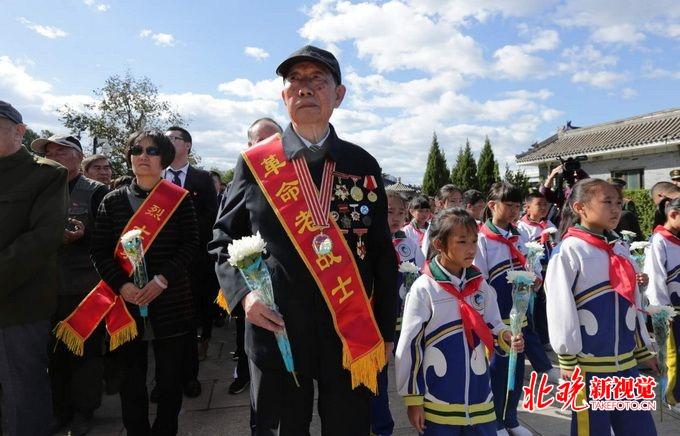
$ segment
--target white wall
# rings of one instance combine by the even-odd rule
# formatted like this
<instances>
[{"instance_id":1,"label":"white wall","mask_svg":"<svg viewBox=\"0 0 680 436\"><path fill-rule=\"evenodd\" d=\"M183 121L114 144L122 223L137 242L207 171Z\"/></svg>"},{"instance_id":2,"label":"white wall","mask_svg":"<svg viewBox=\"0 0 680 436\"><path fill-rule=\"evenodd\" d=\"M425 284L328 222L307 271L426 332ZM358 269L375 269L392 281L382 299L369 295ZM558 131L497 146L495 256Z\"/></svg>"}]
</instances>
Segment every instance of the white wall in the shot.
<instances>
[{"instance_id":1,"label":"white wall","mask_svg":"<svg viewBox=\"0 0 680 436\"><path fill-rule=\"evenodd\" d=\"M611 177L611 172L619 170L639 169L640 168L644 169L643 178L643 184L645 189L649 189L656 183L660 181L670 181L669 172L673 169L680 168L680 145L665 146L663 151L658 151L653 153L643 154L629 151L624 153L611 154L593 157L589 156L589 160L585 161L581 163L582 167L590 176L605 179ZM548 175L548 165L544 163L539 165L540 173L540 177L543 181ZM556 160L553 165L557 164Z\"/></svg>"}]
</instances>

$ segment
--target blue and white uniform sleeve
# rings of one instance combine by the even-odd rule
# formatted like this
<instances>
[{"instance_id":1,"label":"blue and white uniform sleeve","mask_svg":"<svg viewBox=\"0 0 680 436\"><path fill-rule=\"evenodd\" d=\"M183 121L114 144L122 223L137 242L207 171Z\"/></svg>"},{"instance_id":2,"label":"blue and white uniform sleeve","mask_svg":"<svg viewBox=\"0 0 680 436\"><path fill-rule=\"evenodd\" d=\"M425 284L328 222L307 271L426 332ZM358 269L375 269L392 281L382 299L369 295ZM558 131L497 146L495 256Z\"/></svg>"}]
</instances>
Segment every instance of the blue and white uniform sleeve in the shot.
<instances>
[{"instance_id":1,"label":"blue and white uniform sleeve","mask_svg":"<svg viewBox=\"0 0 680 436\"><path fill-rule=\"evenodd\" d=\"M572 290L578 276L577 264L571 258L573 251L562 242L559 252L555 253L548 263L545 282L546 304L546 309L550 342L553 349L557 354L560 367L566 370L572 370L576 365L576 355L582 351L582 344L580 324L574 297Z\"/></svg>"},{"instance_id":2,"label":"blue and white uniform sleeve","mask_svg":"<svg viewBox=\"0 0 680 436\"><path fill-rule=\"evenodd\" d=\"M406 405L419 405L423 404L425 392L425 384L423 366L423 361L425 350L425 329L432 314L432 304L431 299L427 291L428 281L427 277L421 276L414 284L406 297L402 323L402 328L397 347L395 364L397 389L399 394L404 397Z\"/></svg>"},{"instance_id":3,"label":"blue and white uniform sleeve","mask_svg":"<svg viewBox=\"0 0 680 436\"><path fill-rule=\"evenodd\" d=\"M666 252L660 235L656 234L652 239L651 245L647 248L644 267L644 272L648 275L649 279L646 294L650 304L655 305L670 305L671 301L667 286L666 256Z\"/></svg>"},{"instance_id":4,"label":"blue and white uniform sleeve","mask_svg":"<svg viewBox=\"0 0 680 436\"><path fill-rule=\"evenodd\" d=\"M477 247L477 251L475 257L473 261L473 265L477 267L482 274L485 280L489 281L489 270L488 263L486 246L487 242L486 238L480 233L478 238Z\"/></svg>"}]
</instances>

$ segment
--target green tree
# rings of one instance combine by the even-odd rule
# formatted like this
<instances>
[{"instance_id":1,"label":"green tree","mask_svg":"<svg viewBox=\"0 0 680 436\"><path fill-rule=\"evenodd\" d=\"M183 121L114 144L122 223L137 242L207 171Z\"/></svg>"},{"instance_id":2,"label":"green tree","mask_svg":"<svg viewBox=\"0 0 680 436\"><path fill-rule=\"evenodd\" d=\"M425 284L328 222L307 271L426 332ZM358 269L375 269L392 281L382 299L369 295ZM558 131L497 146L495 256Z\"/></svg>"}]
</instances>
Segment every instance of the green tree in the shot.
<instances>
[{"instance_id":1,"label":"green tree","mask_svg":"<svg viewBox=\"0 0 680 436\"><path fill-rule=\"evenodd\" d=\"M477 176L479 189L485 192L495 182L500 180L500 177L498 173L498 163L495 158L488 135L487 136L479 156L477 167Z\"/></svg>"},{"instance_id":2,"label":"green tree","mask_svg":"<svg viewBox=\"0 0 680 436\"><path fill-rule=\"evenodd\" d=\"M450 182L464 190L473 189L477 189L478 185L477 174L477 166L472 153L469 141L467 139L465 146L459 150L455 164L451 171Z\"/></svg>"},{"instance_id":3,"label":"green tree","mask_svg":"<svg viewBox=\"0 0 680 436\"><path fill-rule=\"evenodd\" d=\"M529 177L526 175L524 170L511 171L508 164L506 163L504 178L504 180L510 183L519 188L521 192L523 197L524 197L529 193L530 189Z\"/></svg>"},{"instance_id":4,"label":"green tree","mask_svg":"<svg viewBox=\"0 0 680 436\"><path fill-rule=\"evenodd\" d=\"M439 145L436 133L433 133L432 143L429 151L427 163L423 180L422 193L433 197L441 187L448 183L449 177L446 158L440 148Z\"/></svg>"},{"instance_id":5,"label":"green tree","mask_svg":"<svg viewBox=\"0 0 680 436\"><path fill-rule=\"evenodd\" d=\"M128 71L124 76L114 75L108 78L102 88L94 91L96 102L85 104L82 111L67 105L60 109L61 119L65 126L75 134L80 135L85 131L93 140L92 154L106 150L115 174L126 174L124 149L125 141L131 133L143 129L164 129L171 125L185 126L184 119L171 107L170 103L160 98L158 89L148 77L136 78Z\"/></svg>"}]
</instances>

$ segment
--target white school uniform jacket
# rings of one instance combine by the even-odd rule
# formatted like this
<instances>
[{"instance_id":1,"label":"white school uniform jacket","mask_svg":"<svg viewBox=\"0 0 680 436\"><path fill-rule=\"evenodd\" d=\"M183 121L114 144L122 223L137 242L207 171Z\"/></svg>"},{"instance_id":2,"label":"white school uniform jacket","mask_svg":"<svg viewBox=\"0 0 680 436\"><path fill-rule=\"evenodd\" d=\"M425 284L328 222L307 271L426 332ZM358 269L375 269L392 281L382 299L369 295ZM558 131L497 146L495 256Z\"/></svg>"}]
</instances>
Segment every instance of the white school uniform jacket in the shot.
<instances>
[{"instance_id":1,"label":"white school uniform jacket","mask_svg":"<svg viewBox=\"0 0 680 436\"><path fill-rule=\"evenodd\" d=\"M576 237L565 238L556 248L548 264L545 281L548 327L551 346L558 355L560 366L571 371L577 363L584 372L611 373L635 367L638 361L651 357L651 345L642 314L610 286L608 253ZM614 244L615 253L631 258L624 246L610 234L609 242ZM636 304L641 307L640 293L636 286Z\"/></svg>"},{"instance_id":2,"label":"white school uniform jacket","mask_svg":"<svg viewBox=\"0 0 680 436\"><path fill-rule=\"evenodd\" d=\"M509 324L509 314L512 307L512 285L507 282L507 272L514 270L524 270L524 266L515 260L513 261L509 248L504 244L488 238L480 231L478 235L478 249L473 263L480 271L489 284L493 287L496 293L500 314L506 324ZM484 225L489 227L493 231L507 238L514 236L518 237L514 245L522 252L525 253L524 247L520 246L519 239L519 234L515 228L511 226L510 231L498 229L489 220ZM540 268L533 272L537 274L541 278Z\"/></svg>"},{"instance_id":3,"label":"white school uniform jacket","mask_svg":"<svg viewBox=\"0 0 680 436\"><path fill-rule=\"evenodd\" d=\"M680 245L667 240L665 237L658 233L654 233L651 239L651 245L647 248L644 267L644 272L649 276L649 282L647 287L646 294L650 304L657 305L669 305L674 306L676 310L680 310Z\"/></svg>"},{"instance_id":4,"label":"white school uniform jacket","mask_svg":"<svg viewBox=\"0 0 680 436\"><path fill-rule=\"evenodd\" d=\"M415 241L409 238L401 231L397 231L393 236L392 242L398 257L399 264L406 262L412 262L420 269L424 266L425 260L422 252ZM398 279L398 304L399 312L397 317L396 330L400 332L401 328L403 305L405 296L410 290L406 288L405 281L405 273L400 272Z\"/></svg>"},{"instance_id":5,"label":"white school uniform jacket","mask_svg":"<svg viewBox=\"0 0 680 436\"><path fill-rule=\"evenodd\" d=\"M403 396L407 405L423 405L427 420L441 424L458 425L471 425L494 421L495 417L485 346L474 334L474 347L469 347L462 325L458 300L441 287L430 277L422 275L414 283L406 297L402 328L396 351L396 381L399 394ZM494 335L496 352L504 355L509 346L498 336L507 328L501 320L496 303L495 291L483 280L478 291L465 300L480 313ZM464 269L461 280L445 271L434 259L430 264L431 273L437 280L450 282L458 289L462 289L469 280L479 276L479 272L473 268Z\"/></svg>"},{"instance_id":6,"label":"white school uniform jacket","mask_svg":"<svg viewBox=\"0 0 680 436\"><path fill-rule=\"evenodd\" d=\"M424 238L426 233L427 229L418 229L415 224L413 219L411 222L404 226L401 230L405 233L407 237L415 241L418 247L422 247ZM429 230L429 224L428 227Z\"/></svg>"}]
</instances>

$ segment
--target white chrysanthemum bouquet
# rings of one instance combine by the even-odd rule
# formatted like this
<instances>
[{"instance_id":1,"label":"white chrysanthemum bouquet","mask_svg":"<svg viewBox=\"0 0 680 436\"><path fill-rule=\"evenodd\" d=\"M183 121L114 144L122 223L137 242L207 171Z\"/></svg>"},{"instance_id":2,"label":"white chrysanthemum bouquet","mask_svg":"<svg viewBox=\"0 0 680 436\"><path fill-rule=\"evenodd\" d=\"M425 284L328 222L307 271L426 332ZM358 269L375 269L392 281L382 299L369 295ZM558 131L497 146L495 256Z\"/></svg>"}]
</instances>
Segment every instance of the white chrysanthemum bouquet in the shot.
<instances>
[{"instance_id":1,"label":"white chrysanthemum bouquet","mask_svg":"<svg viewBox=\"0 0 680 436\"><path fill-rule=\"evenodd\" d=\"M670 321L679 313L671 306L666 306L648 305L646 311L651 318L657 350L657 355L659 370L659 395L656 397L662 400L665 396L668 379L667 375L668 369L666 362L667 352L667 340L670 328ZM660 407L661 414L664 407Z\"/></svg>"},{"instance_id":2,"label":"white chrysanthemum bouquet","mask_svg":"<svg viewBox=\"0 0 680 436\"><path fill-rule=\"evenodd\" d=\"M270 309L278 313L278 308L275 301L272 282L270 273L262 257L267 244L262 238L259 231L254 235L241 238L232 242L227 248L229 256L228 262L239 270L249 289ZM297 386L299 385L296 375L290 342L285 327L274 333L287 371L291 373Z\"/></svg>"},{"instance_id":3,"label":"white chrysanthemum bouquet","mask_svg":"<svg viewBox=\"0 0 680 436\"><path fill-rule=\"evenodd\" d=\"M138 229L133 229L123 234L120 239L122 247L126 255L133 267L133 279L135 286L141 289L145 287L149 280L148 279L144 256L143 240L141 234L143 233ZM148 315L148 306L139 306L140 314L145 319Z\"/></svg>"}]
</instances>

